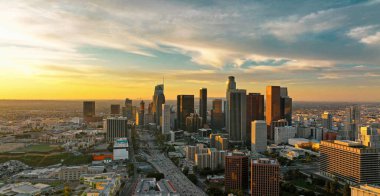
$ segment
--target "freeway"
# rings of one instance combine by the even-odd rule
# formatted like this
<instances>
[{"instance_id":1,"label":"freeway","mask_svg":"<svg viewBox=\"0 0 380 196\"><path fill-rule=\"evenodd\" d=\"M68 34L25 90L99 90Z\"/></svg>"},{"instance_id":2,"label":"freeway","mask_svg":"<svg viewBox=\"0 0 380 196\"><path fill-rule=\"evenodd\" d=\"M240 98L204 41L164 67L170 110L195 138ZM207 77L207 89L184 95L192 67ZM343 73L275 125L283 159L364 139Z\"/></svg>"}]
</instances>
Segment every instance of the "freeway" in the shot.
<instances>
[{"instance_id":1,"label":"freeway","mask_svg":"<svg viewBox=\"0 0 380 196\"><path fill-rule=\"evenodd\" d=\"M149 155L144 153L147 159L159 172L164 174L166 179L169 179L174 185L180 195L189 196L194 195L203 196L207 196L201 189L191 182L173 162L162 153L158 150L155 150L156 145L154 140L152 140L150 135L145 132L141 132L140 138L147 142L149 147L148 150Z\"/></svg>"}]
</instances>

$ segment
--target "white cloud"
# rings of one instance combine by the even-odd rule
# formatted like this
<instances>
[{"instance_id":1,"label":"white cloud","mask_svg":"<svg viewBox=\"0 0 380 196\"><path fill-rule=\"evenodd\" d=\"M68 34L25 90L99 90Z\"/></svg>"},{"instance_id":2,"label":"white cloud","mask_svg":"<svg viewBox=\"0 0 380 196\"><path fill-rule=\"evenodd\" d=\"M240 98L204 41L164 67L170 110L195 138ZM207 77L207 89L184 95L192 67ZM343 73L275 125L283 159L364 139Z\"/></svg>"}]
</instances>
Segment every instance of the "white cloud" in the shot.
<instances>
[{"instance_id":1,"label":"white cloud","mask_svg":"<svg viewBox=\"0 0 380 196\"><path fill-rule=\"evenodd\" d=\"M341 22L344 18L344 16L335 15L333 10L328 10L324 11L320 11L316 12L303 16L293 15L286 18L282 18L268 22L263 25L263 29L268 31L279 39L292 42L297 40L297 36L306 33L316 33L325 31L330 29L335 28L341 24Z\"/></svg>"},{"instance_id":2,"label":"white cloud","mask_svg":"<svg viewBox=\"0 0 380 196\"><path fill-rule=\"evenodd\" d=\"M348 36L359 41L359 42L370 45L376 44L380 44L380 25L369 25L367 26L363 26L354 28L350 30L347 34L347 36Z\"/></svg>"}]
</instances>

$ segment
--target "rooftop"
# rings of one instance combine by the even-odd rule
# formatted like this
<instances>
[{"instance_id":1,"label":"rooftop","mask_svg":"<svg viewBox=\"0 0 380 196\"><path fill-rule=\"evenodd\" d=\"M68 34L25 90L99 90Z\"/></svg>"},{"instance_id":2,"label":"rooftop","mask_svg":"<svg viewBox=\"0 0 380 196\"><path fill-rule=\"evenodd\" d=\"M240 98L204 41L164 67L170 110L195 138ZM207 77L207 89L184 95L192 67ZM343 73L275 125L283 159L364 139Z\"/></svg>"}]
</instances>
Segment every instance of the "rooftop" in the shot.
<instances>
[{"instance_id":1,"label":"rooftop","mask_svg":"<svg viewBox=\"0 0 380 196\"><path fill-rule=\"evenodd\" d=\"M275 159L264 158L261 158L257 159L253 159L252 162L254 164L267 164L274 165L278 165L278 161Z\"/></svg>"}]
</instances>

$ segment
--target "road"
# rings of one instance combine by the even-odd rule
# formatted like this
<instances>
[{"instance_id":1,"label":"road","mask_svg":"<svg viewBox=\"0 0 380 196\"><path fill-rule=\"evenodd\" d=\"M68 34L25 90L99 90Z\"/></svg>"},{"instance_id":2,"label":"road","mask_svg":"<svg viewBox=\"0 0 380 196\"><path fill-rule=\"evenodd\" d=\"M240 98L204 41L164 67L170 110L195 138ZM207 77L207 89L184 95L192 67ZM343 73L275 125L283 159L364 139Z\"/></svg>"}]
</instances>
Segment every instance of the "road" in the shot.
<instances>
[{"instance_id":1,"label":"road","mask_svg":"<svg viewBox=\"0 0 380 196\"><path fill-rule=\"evenodd\" d=\"M129 140L129 157L130 161L134 164L134 175L128 179L125 183L124 187L120 190L119 195L121 196L132 195L133 191L134 191L134 187L135 187L138 181L137 170L135 156L135 154L133 146L132 140ZM129 135L131 135L131 132L129 132Z\"/></svg>"},{"instance_id":2,"label":"road","mask_svg":"<svg viewBox=\"0 0 380 196\"><path fill-rule=\"evenodd\" d=\"M149 154L145 154L147 161L151 163L159 172L164 174L166 179L169 179L174 185L180 195L189 196L195 195L200 196L207 196L201 189L191 182L173 162L162 153L158 150L156 148L155 140L152 140L152 136L146 132L140 132L140 138L148 143L149 148L148 146L147 150Z\"/></svg>"}]
</instances>

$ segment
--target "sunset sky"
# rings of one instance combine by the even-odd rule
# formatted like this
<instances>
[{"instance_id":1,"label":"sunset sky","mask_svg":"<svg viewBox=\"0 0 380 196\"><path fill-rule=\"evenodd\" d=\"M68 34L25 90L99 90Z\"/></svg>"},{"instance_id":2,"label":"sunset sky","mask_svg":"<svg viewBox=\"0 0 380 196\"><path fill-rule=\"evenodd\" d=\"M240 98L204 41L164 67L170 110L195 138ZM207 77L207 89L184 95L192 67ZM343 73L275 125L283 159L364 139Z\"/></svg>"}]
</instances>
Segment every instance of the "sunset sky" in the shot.
<instances>
[{"instance_id":1,"label":"sunset sky","mask_svg":"<svg viewBox=\"0 0 380 196\"><path fill-rule=\"evenodd\" d=\"M165 76L165 93L168 99L174 99L177 94L198 94L199 88L207 86L210 97L221 97L225 95L227 76L232 75L236 76L237 87L245 89L249 92L265 92L266 85L279 85L288 87L290 96L296 101L380 101L380 1L333 1L297 0L287 1L231 1L179 0L163 1L159 0L111 1L78 1L0 0L0 99L121 99L127 97L134 99L141 98L147 99L152 97L155 84L161 83Z\"/></svg>"}]
</instances>

